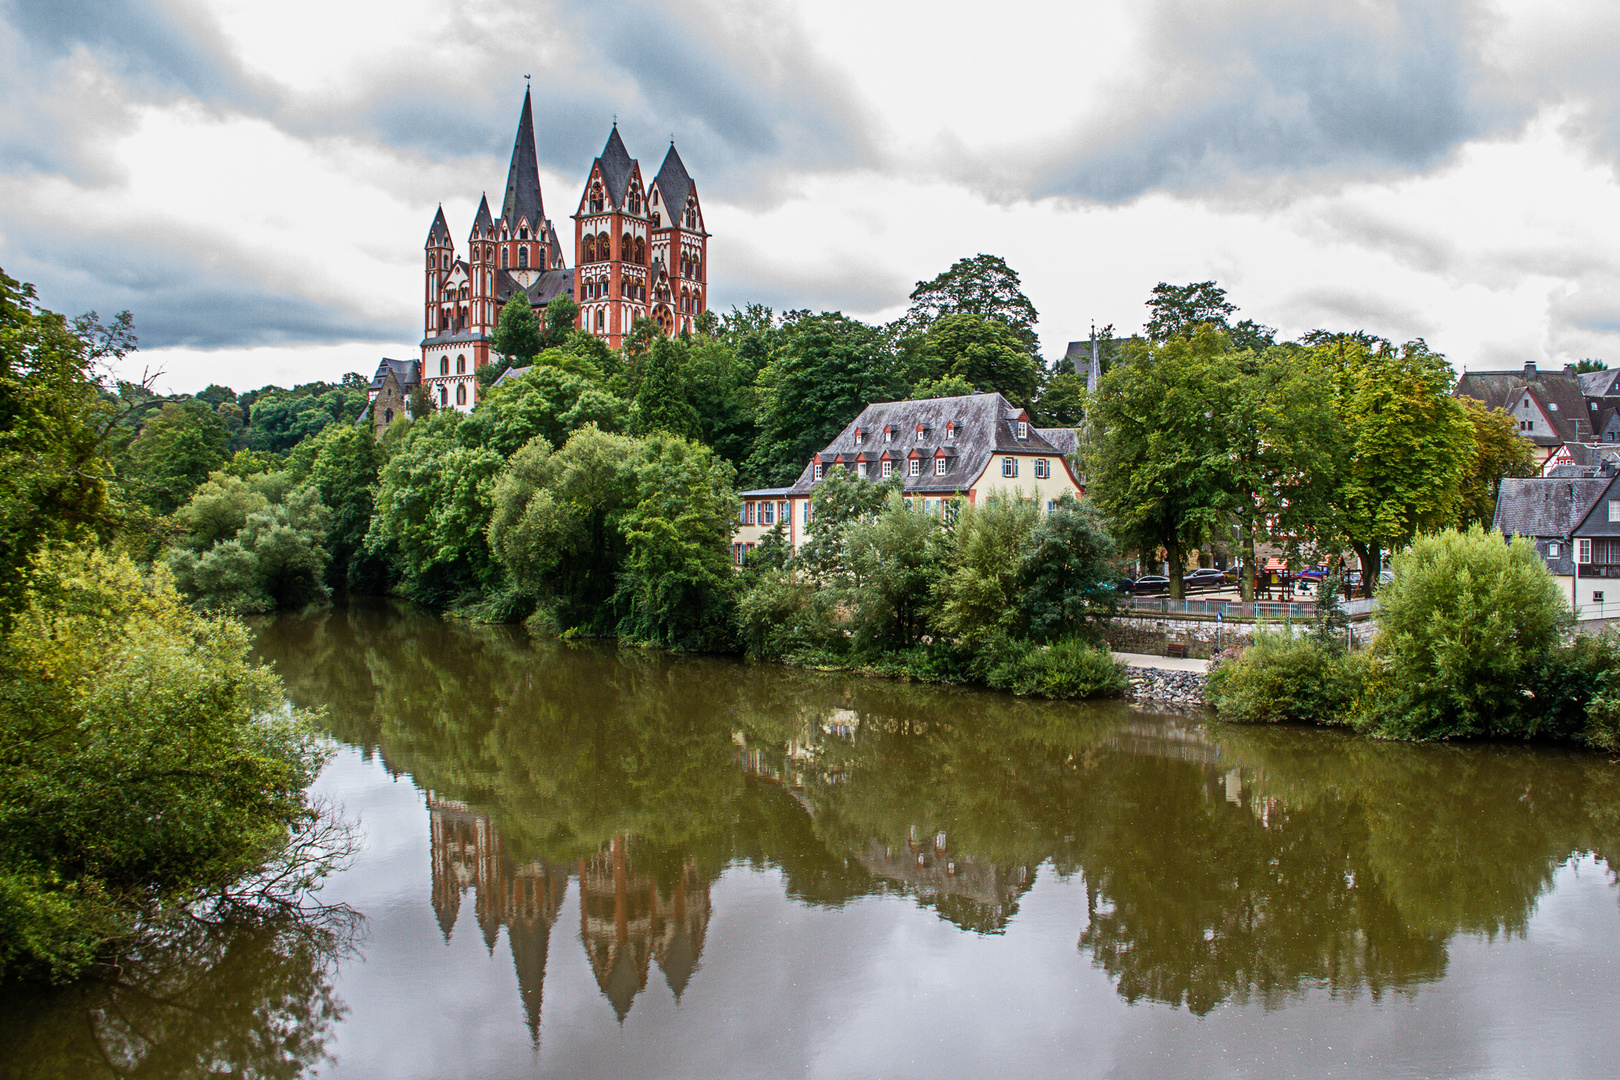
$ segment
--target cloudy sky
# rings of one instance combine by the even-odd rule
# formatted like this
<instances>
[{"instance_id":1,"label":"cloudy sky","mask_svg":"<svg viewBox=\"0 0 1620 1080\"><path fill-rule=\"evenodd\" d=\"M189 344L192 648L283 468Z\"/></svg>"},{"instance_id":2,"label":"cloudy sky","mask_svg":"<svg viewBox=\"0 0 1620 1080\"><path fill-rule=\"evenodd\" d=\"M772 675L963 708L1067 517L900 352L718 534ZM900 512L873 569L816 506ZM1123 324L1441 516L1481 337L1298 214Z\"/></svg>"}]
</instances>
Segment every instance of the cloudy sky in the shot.
<instances>
[{"instance_id":1,"label":"cloudy sky","mask_svg":"<svg viewBox=\"0 0 1620 1080\"><path fill-rule=\"evenodd\" d=\"M711 232L711 303L722 309L751 301L888 319L903 309L910 289L966 254L999 253L1023 276L1048 358L1095 322L1136 330L1153 284L1217 278L1244 313L1291 336L1312 328L1365 329L1400 341L1421 336L1462 369L1620 357L1620 7L1588 0L1282 2L1277 0L1113 0L985 4L880 0L663 0L659 1L426 0L0 0L0 269L37 285L44 305L63 312L134 310L145 365L176 391L219 381L240 389L373 370L380 355L415 356L421 321L421 247L437 203L463 239L481 193L500 196L526 75L532 76L546 211L563 225L615 116L631 151L653 170L672 135L698 183Z\"/></svg>"}]
</instances>

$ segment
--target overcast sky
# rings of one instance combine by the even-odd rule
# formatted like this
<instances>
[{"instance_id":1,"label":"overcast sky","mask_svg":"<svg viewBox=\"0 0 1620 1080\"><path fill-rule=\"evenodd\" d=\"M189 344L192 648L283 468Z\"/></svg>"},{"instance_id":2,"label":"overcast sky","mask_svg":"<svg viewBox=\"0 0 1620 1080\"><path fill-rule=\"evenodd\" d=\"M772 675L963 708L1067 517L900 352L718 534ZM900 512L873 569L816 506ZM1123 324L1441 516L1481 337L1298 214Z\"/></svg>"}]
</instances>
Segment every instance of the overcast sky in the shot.
<instances>
[{"instance_id":1,"label":"overcast sky","mask_svg":"<svg viewBox=\"0 0 1620 1080\"><path fill-rule=\"evenodd\" d=\"M1218 279L1243 313L1293 336L1319 326L1426 340L1461 369L1620 357L1620 5L1583 0L1402 3L1176 0L981 4L869 0L553 3L546 0L387 0L0 0L0 269L38 286L42 304L64 312L133 310L146 364L174 391L220 382L242 389L374 370L379 356L414 357L420 337L422 243L439 202L460 245L482 192L499 201L524 86L532 75L546 212L563 228L614 118L649 174L673 135L698 186L711 232L711 304L833 309L875 320L899 314L914 284L979 251L1002 255L1022 275L1049 359L1096 322L1136 331L1154 283Z\"/></svg>"}]
</instances>

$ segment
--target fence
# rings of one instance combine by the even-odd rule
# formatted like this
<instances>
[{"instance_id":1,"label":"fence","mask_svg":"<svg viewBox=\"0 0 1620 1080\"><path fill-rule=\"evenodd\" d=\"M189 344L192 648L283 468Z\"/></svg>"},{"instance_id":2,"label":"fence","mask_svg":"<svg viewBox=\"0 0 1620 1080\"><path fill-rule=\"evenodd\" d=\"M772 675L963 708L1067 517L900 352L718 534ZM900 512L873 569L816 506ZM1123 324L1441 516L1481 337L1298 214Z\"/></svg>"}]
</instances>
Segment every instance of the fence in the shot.
<instances>
[{"instance_id":1,"label":"fence","mask_svg":"<svg viewBox=\"0 0 1620 1080\"><path fill-rule=\"evenodd\" d=\"M1228 619L1292 621L1296 618L1306 622L1314 616L1314 606L1310 604L1259 601L1250 603L1217 599L1172 599L1168 597L1133 597L1122 602L1122 611L1159 614L1214 617L1217 613ZM1356 599L1342 604L1343 611L1354 619L1369 618L1376 602L1371 599Z\"/></svg>"}]
</instances>

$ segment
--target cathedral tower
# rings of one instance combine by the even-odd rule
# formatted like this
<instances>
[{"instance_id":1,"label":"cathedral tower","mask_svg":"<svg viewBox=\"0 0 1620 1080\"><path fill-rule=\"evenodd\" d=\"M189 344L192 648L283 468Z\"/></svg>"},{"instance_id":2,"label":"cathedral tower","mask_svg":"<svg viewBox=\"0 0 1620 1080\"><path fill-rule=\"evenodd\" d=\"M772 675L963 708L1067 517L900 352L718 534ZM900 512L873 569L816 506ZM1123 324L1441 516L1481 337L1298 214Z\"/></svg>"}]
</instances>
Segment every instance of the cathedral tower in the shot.
<instances>
[{"instance_id":1,"label":"cathedral tower","mask_svg":"<svg viewBox=\"0 0 1620 1080\"><path fill-rule=\"evenodd\" d=\"M691 331L694 317L707 309L707 234L696 187L672 142L652 185L651 200L650 280L652 318L671 335Z\"/></svg>"},{"instance_id":2,"label":"cathedral tower","mask_svg":"<svg viewBox=\"0 0 1620 1080\"><path fill-rule=\"evenodd\" d=\"M581 308L578 325L604 339L610 348L618 348L635 318L647 315L648 282L647 275L649 224L647 201L638 162L629 156L615 124L601 153L588 175L576 214L576 277L574 294Z\"/></svg>"}]
</instances>

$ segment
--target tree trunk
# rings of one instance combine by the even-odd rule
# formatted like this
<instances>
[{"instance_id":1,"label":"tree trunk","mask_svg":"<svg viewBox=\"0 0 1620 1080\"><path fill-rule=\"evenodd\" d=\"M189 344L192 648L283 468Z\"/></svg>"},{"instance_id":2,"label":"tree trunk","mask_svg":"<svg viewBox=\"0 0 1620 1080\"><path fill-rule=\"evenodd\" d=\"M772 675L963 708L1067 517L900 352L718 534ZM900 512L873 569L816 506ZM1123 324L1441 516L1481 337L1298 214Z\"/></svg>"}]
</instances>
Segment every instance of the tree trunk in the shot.
<instances>
[{"instance_id":1,"label":"tree trunk","mask_svg":"<svg viewBox=\"0 0 1620 1080\"><path fill-rule=\"evenodd\" d=\"M1377 547L1369 548L1362 544L1352 544L1353 549L1357 554L1361 569L1361 597L1370 598L1380 570L1379 553Z\"/></svg>"},{"instance_id":2,"label":"tree trunk","mask_svg":"<svg viewBox=\"0 0 1620 1080\"><path fill-rule=\"evenodd\" d=\"M1241 554L1243 572L1239 575L1240 579L1240 599L1247 604L1255 601L1255 531L1253 517L1246 515L1242 525Z\"/></svg>"},{"instance_id":3,"label":"tree trunk","mask_svg":"<svg viewBox=\"0 0 1620 1080\"><path fill-rule=\"evenodd\" d=\"M1182 549L1178 539L1166 544L1167 558L1167 576L1169 580L1169 597L1179 600L1184 598L1183 567Z\"/></svg>"}]
</instances>

